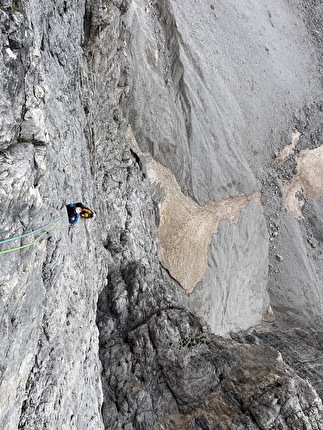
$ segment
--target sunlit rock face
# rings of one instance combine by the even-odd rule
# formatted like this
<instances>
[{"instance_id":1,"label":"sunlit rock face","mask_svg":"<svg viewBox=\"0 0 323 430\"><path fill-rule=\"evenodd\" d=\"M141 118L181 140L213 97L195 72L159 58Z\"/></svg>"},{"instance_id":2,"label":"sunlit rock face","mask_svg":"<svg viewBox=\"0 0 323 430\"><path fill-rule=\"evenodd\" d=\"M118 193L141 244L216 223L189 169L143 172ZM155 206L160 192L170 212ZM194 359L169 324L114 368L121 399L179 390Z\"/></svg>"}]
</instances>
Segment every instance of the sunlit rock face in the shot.
<instances>
[{"instance_id":1,"label":"sunlit rock face","mask_svg":"<svg viewBox=\"0 0 323 430\"><path fill-rule=\"evenodd\" d=\"M1 244L0 251L19 249L0 254L0 428L7 429L205 429L220 426L230 429L319 428L323 421L321 360L322 270L322 174L321 27L321 6L313 1L308 8L300 0L268 2L252 0L222 2L121 0L105 1L1 1L0 6L1 45L0 80L0 183L2 239L12 238L51 224L53 229ZM65 203L81 201L98 213L94 220L81 221L69 231Z\"/></svg>"}]
</instances>

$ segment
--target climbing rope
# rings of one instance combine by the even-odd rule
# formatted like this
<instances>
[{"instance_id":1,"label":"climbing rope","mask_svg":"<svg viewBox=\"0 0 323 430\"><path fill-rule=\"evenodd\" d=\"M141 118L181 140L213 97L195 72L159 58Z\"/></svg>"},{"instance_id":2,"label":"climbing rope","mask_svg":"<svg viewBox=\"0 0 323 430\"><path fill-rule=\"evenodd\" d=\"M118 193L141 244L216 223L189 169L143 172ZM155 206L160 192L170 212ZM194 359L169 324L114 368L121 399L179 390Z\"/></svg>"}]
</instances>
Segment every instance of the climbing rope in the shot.
<instances>
[{"instance_id":1,"label":"climbing rope","mask_svg":"<svg viewBox=\"0 0 323 430\"><path fill-rule=\"evenodd\" d=\"M0 241L0 245L1 245L8 242L16 240L38 232L39 231L43 230L48 227L50 226L57 221L59 220L57 219L52 222L45 225L30 232L23 234L19 236L17 236ZM61 218L62 217L58 218L61 219Z\"/></svg>"},{"instance_id":2,"label":"climbing rope","mask_svg":"<svg viewBox=\"0 0 323 430\"><path fill-rule=\"evenodd\" d=\"M12 252L20 250L31 246L38 242L43 237L50 231L52 230L59 224L63 217L63 215L57 219L46 225L30 232L26 233L22 235L0 241L0 245L4 243L19 239L35 233L43 230L46 229L46 230L32 241L26 244L16 247L0 251L0 255L3 254Z\"/></svg>"}]
</instances>

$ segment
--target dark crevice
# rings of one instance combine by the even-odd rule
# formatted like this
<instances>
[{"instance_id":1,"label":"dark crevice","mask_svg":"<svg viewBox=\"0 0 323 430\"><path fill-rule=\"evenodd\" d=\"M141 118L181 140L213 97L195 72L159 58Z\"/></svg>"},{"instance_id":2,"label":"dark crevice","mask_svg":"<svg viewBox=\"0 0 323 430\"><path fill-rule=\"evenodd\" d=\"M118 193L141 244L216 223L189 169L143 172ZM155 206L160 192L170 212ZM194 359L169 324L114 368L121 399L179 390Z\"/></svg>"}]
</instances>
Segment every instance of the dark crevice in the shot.
<instances>
[{"instance_id":1,"label":"dark crevice","mask_svg":"<svg viewBox=\"0 0 323 430\"><path fill-rule=\"evenodd\" d=\"M83 20L83 29L84 33L83 46L86 46L90 40L92 28L92 24L93 16L92 7L90 6L88 1L86 1L85 6L85 12Z\"/></svg>"}]
</instances>

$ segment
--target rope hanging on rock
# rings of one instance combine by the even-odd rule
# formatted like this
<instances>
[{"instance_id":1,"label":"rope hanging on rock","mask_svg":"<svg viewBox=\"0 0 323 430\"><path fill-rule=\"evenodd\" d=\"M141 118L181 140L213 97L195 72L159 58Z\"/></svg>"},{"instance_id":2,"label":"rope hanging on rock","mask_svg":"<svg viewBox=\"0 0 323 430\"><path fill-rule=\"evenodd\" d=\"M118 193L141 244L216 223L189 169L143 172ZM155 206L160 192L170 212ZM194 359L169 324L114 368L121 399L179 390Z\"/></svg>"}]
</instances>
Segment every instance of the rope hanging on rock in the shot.
<instances>
[{"instance_id":1,"label":"rope hanging on rock","mask_svg":"<svg viewBox=\"0 0 323 430\"><path fill-rule=\"evenodd\" d=\"M8 242L16 240L38 232L39 231L43 230L48 227L52 225L56 220L52 222L45 225L30 232L23 234L19 236L17 236L0 241L0 245L1 245ZM62 217L58 218L61 219Z\"/></svg>"},{"instance_id":2,"label":"rope hanging on rock","mask_svg":"<svg viewBox=\"0 0 323 430\"><path fill-rule=\"evenodd\" d=\"M43 230L46 229L46 230L32 241L26 244L16 247L0 251L0 255L3 254L12 252L16 251L29 247L33 245L43 238L48 232L52 230L59 224L63 217L63 215L57 219L50 223L44 226L30 232L26 233L22 235L0 241L0 245L4 243L22 238L35 233Z\"/></svg>"}]
</instances>

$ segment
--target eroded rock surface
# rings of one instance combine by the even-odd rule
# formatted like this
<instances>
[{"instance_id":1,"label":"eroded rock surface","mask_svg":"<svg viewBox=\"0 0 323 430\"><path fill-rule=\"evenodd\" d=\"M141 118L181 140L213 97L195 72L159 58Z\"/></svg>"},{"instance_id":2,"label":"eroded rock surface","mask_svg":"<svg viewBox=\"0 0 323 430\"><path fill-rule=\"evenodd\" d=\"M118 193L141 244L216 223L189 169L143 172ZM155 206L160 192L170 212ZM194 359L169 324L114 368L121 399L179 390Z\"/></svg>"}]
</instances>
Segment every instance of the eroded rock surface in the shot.
<instances>
[{"instance_id":1,"label":"eroded rock surface","mask_svg":"<svg viewBox=\"0 0 323 430\"><path fill-rule=\"evenodd\" d=\"M321 352L322 310L322 204L319 193L308 192L306 174L297 183L303 194L302 221L285 212L283 190L302 170L298 160L320 151L322 114L321 92L321 5L316 1L280 0L272 4L256 0L218 2L122 0L104 1L0 1L1 48L0 79L0 181L2 239L30 232L62 216L60 225L31 246L0 255L0 310L1 332L0 372L0 429L199 429L321 429L323 425ZM80 200L97 211L97 219L77 225L69 234L64 204ZM287 152L282 152L297 129L299 135ZM276 314L276 324L255 327L263 319L272 323ZM25 236L13 244L18 247L29 243ZM0 251L12 245L2 243Z\"/></svg>"},{"instance_id":2,"label":"eroded rock surface","mask_svg":"<svg viewBox=\"0 0 323 430\"><path fill-rule=\"evenodd\" d=\"M103 428L103 421L99 412L102 401L96 320L96 307L98 292L106 275L106 265L103 259L104 247L96 247L93 237L104 218L96 224L79 225L69 237L64 204L83 199L91 206L94 202L95 185L91 178L91 161L84 133L85 121L81 95L82 45L84 5L81 1L69 4L63 2L17 2L1 1L0 5L1 37L1 124L0 128L1 172L1 239L19 235L39 228L62 216L62 222L50 233L30 247L14 252L1 255L0 292L1 349L0 354L0 426L3 430L58 428L62 429ZM36 238L37 234L2 245L1 250L26 244Z\"/></svg>"},{"instance_id":3,"label":"eroded rock surface","mask_svg":"<svg viewBox=\"0 0 323 430\"><path fill-rule=\"evenodd\" d=\"M237 224L239 220L241 211L252 202L260 204L260 194L256 193L247 197L237 197L229 198L220 202L208 201L204 206L200 206L190 198L183 194L171 171L153 160L149 153L142 153L129 126L128 131L131 142L131 147L141 161L151 183L161 195L160 216L157 240L160 247L160 255L162 264L187 292L191 293L199 282L203 279L207 266L207 258L213 234L217 233L219 223L223 220L227 220L231 224Z\"/></svg>"}]
</instances>

